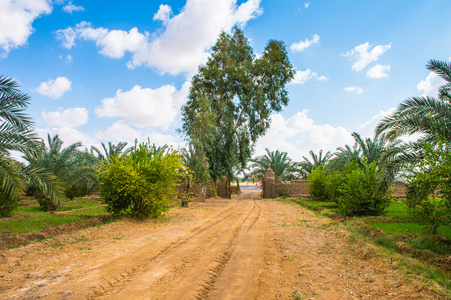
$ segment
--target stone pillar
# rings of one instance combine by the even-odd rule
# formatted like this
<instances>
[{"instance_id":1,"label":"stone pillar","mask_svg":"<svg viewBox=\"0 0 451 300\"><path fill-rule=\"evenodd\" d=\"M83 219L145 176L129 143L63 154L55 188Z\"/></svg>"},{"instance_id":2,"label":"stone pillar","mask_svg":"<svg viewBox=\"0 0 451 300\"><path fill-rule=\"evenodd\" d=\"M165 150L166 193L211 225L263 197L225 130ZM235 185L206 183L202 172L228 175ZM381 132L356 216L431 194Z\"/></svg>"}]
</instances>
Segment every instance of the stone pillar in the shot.
<instances>
[{"instance_id":1,"label":"stone pillar","mask_svg":"<svg viewBox=\"0 0 451 300\"><path fill-rule=\"evenodd\" d=\"M263 194L262 198L273 198L275 193L275 174L271 167L269 166L265 173L264 181Z\"/></svg>"}]
</instances>

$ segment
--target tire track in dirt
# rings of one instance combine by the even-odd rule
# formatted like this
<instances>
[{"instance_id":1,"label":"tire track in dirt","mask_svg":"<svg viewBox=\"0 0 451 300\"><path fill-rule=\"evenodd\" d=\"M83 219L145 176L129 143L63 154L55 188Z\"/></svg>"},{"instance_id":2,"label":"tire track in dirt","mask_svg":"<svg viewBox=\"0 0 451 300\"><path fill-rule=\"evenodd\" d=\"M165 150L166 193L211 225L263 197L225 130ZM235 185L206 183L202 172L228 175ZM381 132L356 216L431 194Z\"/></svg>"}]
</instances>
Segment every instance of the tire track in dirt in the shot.
<instances>
[{"instance_id":1,"label":"tire track in dirt","mask_svg":"<svg viewBox=\"0 0 451 300\"><path fill-rule=\"evenodd\" d=\"M95 298L110 294L115 291L124 286L154 264L159 262L163 259L165 255L183 247L192 240L197 238L205 233L215 232L217 228L223 223L234 219L236 214L240 214L240 210L237 209L238 203L234 203L223 211L204 222L200 225L190 230L190 234L168 244L158 245L154 248L148 243L134 250L134 251L91 267L83 273L87 274L80 277L73 277L65 276L65 278L56 276L50 281L47 275L43 280L43 283L36 287L34 284L30 283L31 288L26 289L16 295L22 298L35 298L39 289L39 294L45 295L60 294L67 290L83 291L83 294L77 293L66 297L76 299L80 297ZM93 287L92 282L101 283Z\"/></svg>"},{"instance_id":2,"label":"tire track in dirt","mask_svg":"<svg viewBox=\"0 0 451 300\"><path fill-rule=\"evenodd\" d=\"M154 299L188 299L196 297L196 289L206 282L212 282L213 280L227 262L231 253L231 248L235 240L238 233L255 209L255 204L250 203L244 203L234 208L235 212L234 217L223 223L213 231L205 231L205 234L184 244L183 247L179 247L151 266L134 278L133 282L124 287L124 289L119 291L113 291L114 295L108 295L108 298L118 299L129 298Z\"/></svg>"}]
</instances>

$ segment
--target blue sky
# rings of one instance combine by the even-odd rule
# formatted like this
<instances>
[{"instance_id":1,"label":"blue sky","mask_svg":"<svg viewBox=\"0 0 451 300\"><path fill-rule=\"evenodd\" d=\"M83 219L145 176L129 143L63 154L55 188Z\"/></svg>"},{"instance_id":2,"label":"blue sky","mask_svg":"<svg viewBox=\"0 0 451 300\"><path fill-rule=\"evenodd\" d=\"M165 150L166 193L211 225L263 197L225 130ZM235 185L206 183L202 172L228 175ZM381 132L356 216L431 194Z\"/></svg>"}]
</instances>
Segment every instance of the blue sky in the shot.
<instances>
[{"instance_id":1,"label":"blue sky","mask_svg":"<svg viewBox=\"0 0 451 300\"><path fill-rule=\"evenodd\" d=\"M256 154L262 154L265 148L287 151L290 157L300 161L311 150L334 150L338 147L354 143L351 134L354 130L365 136L371 136L378 121L410 96L434 95L442 80L424 68L429 59L449 60L451 56L451 18L451 2L447 0L415 0L343 1L208 0L168 1L2 0L0 4L0 74L14 78L21 83L21 89L33 98L28 112L35 121L35 127L40 136L58 134L68 144L81 140L86 147L110 141L114 142L150 139L157 144L184 145L184 140L175 132L180 126L180 107L185 103L191 80L199 64L204 63L221 30L228 32L235 26L242 28L256 54L260 53L271 38L285 42L291 62L297 71L295 79L288 85L290 104L279 114L273 115L271 129L256 144Z\"/></svg>"}]
</instances>

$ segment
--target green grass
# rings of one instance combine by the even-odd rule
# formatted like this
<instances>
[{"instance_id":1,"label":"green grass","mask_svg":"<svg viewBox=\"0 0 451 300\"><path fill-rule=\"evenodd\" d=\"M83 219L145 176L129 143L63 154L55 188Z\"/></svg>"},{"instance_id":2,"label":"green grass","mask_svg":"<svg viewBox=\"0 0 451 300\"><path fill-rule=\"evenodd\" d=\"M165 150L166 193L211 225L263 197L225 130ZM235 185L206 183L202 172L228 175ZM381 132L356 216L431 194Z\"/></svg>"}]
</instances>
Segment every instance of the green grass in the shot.
<instances>
[{"instance_id":1,"label":"green grass","mask_svg":"<svg viewBox=\"0 0 451 300\"><path fill-rule=\"evenodd\" d=\"M77 216L65 216L48 215L44 216L27 218L16 220L0 222L0 232L13 233L37 232L46 228L55 227L64 224L73 223L78 221L82 221L88 219L87 217Z\"/></svg>"},{"instance_id":2,"label":"green grass","mask_svg":"<svg viewBox=\"0 0 451 300\"><path fill-rule=\"evenodd\" d=\"M395 223L373 222L367 223L373 227L381 230L388 235L424 235L424 228L420 225L416 223L411 222L401 223ZM451 239L451 228L447 226L440 226L438 229L438 235Z\"/></svg>"},{"instance_id":3,"label":"green grass","mask_svg":"<svg viewBox=\"0 0 451 300\"><path fill-rule=\"evenodd\" d=\"M88 207L95 207L105 205L96 199L87 199L78 199L67 202L63 202L61 206L57 211L68 211L81 208ZM35 206L39 203L37 201L32 203L19 203L20 205L15 211L16 214L24 214L45 213L51 213L45 211L40 208L40 206ZM98 214L97 212L93 214Z\"/></svg>"},{"instance_id":4,"label":"green grass","mask_svg":"<svg viewBox=\"0 0 451 300\"><path fill-rule=\"evenodd\" d=\"M72 215L80 214L85 215L106 215L108 214L105 209L106 208L93 208L89 209L85 209L81 210L73 211L67 214Z\"/></svg>"}]
</instances>

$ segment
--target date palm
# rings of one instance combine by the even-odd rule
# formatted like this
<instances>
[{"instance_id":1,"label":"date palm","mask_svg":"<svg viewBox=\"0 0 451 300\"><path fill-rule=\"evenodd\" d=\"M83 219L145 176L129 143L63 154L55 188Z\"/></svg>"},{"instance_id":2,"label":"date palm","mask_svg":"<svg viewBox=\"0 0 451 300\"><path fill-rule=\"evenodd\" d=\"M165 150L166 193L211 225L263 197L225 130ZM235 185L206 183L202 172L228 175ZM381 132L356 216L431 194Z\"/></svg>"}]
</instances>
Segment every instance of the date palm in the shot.
<instances>
[{"instance_id":1,"label":"date palm","mask_svg":"<svg viewBox=\"0 0 451 300\"><path fill-rule=\"evenodd\" d=\"M264 174L268 167L270 165L275 174L275 180L290 180L296 178L296 174L299 170L298 164L288 157L286 152L280 152L279 150L271 151L266 147L266 154L255 158L250 160L251 164L250 167L252 170L251 175L259 178L263 178Z\"/></svg>"},{"instance_id":2,"label":"date palm","mask_svg":"<svg viewBox=\"0 0 451 300\"><path fill-rule=\"evenodd\" d=\"M300 162L301 172L304 178L316 167L325 166L333 155L328 151L323 157L323 150L321 149L317 155L311 150L309 153L311 157L312 160L309 159L304 156L303 155L304 161Z\"/></svg>"},{"instance_id":3,"label":"date palm","mask_svg":"<svg viewBox=\"0 0 451 300\"><path fill-rule=\"evenodd\" d=\"M103 154L101 150L94 146L91 146L91 152L94 156L95 154L99 160L108 162L112 156L114 156L122 153L123 155L127 155L131 150L131 148L126 149L124 150L127 144L127 142L120 142L116 145L111 142L108 142L108 146L102 142L101 144L103 149Z\"/></svg>"},{"instance_id":4,"label":"date palm","mask_svg":"<svg viewBox=\"0 0 451 300\"><path fill-rule=\"evenodd\" d=\"M32 130L33 123L30 117L24 112L30 101L30 97L18 89L18 83L12 79L4 76L0 76L0 179L1 183L0 190L0 215L9 215L12 211L17 203L19 193L23 190L26 184L33 184L44 194L50 199L57 201L63 198L61 183L57 178L43 168L36 166L26 166L18 162L11 157L10 151L17 151L22 153L31 152L36 141L36 136Z\"/></svg>"},{"instance_id":5,"label":"date palm","mask_svg":"<svg viewBox=\"0 0 451 300\"><path fill-rule=\"evenodd\" d=\"M445 85L439 88L439 94L438 98L430 97L413 97L408 99L401 103L397 110L391 115L383 119L379 124L377 128L377 133L386 133L387 138L393 140L401 136L417 134L422 136L418 139L418 143L427 142L436 144L440 138L444 138L448 141L451 141L451 63L434 60L430 60L427 64L426 68L436 73L446 81Z\"/></svg>"}]
</instances>

